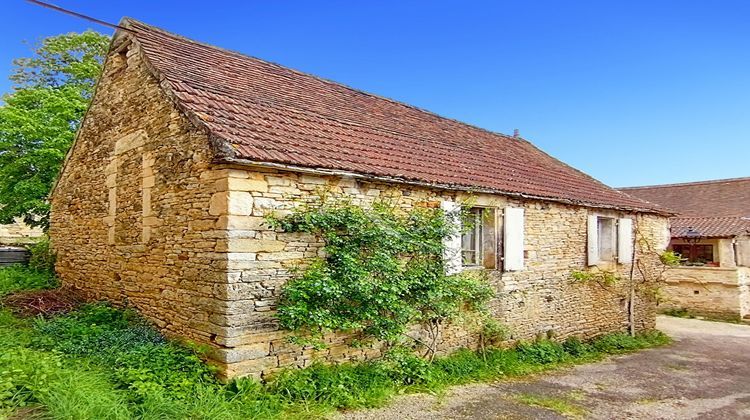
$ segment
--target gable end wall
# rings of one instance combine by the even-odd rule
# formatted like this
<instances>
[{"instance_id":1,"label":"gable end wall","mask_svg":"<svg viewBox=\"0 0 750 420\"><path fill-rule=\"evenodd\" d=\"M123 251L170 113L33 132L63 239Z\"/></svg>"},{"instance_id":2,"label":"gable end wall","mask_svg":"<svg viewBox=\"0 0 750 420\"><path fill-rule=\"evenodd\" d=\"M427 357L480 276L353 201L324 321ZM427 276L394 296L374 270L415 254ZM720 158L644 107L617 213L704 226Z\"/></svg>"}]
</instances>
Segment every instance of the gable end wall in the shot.
<instances>
[{"instance_id":1,"label":"gable end wall","mask_svg":"<svg viewBox=\"0 0 750 420\"><path fill-rule=\"evenodd\" d=\"M227 235L224 230L216 229L218 217L209 213L218 178L224 178L226 173L213 171L211 164L212 154L205 134L195 129L175 108L146 67L136 46L131 45L125 52L110 54L91 107L53 195L50 234L58 257L56 269L64 285L79 290L89 299L106 299L117 304L134 306L166 332L201 342L208 342L220 332L223 317L222 302L216 299L216 291L225 287L226 254L217 250L217 244Z\"/></svg>"}]
</instances>

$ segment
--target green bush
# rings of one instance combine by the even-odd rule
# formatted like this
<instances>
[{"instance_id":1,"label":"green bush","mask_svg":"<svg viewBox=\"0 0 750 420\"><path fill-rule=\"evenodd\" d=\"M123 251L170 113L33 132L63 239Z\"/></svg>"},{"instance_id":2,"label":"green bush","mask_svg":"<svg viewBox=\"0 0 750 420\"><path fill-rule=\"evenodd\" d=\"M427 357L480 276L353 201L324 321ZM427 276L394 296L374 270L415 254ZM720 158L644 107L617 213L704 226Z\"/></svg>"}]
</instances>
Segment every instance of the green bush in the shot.
<instances>
[{"instance_id":1,"label":"green bush","mask_svg":"<svg viewBox=\"0 0 750 420\"><path fill-rule=\"evenodd\" d=\"M481 311L493 294L491 288L477 272L446 275L444 256L444 238L455 233L456 227L450 220L461 215L446 214L440 209L417 208L407 213L387 202L377 202L367 209L343 200L298 208L287 216L268 220L272 225L287 232L304 232L318 235L325 243L325 257L316 260L284 286L278 308L278 318L282 327L298 334L301 339L310 336L320 339L325 332L333 331L358 333L364 337L396 343L403 339L407 326L421 323L437 326L443 321L454 318L464 311Z\"/></svg>"},{"instance_id":2,"label":"green bush","mask_svg":"<svg viewBox=\"0 0 750 420\"><path fill-rule=\"evenodd\" d=\"M584 343L580 338L576 337L570 337L563 343L563 347L564 351L574 357L582 357L588 355L592 350L591 346L587 343Z\"/></svg>"},{"instance_id":3,"label":"green bush","mask_svg":"<svg viewBox=\"0 0 750 420\"><path fill-rule=\"evenodd\" d=\"M50 240L45 237L28 247L31 254L29 262L29 268L37 271L49 273L54 276L56 257L52 250Z\"/></svg>"},{"instance_id":4,"label":"green bush","mask_svg":"<svg viewBox=\"0 0 750 420\"><path fill-rule=\"evenodd\" d=\"M422 384L431 382L433 370L430 362L414 354L411 350L401 347L396 347L388 352L383 360L384 368L388 371L391 378L395 381L403 385Z\"/></svg>"},{"instance_id":5,"label":"green bush","mask_svg":"<svg viewBox=\"0 0 750 420\"><path fill-rule=\"evenodd\" d=\"M34 290L51 288L57 285L56 279L48 272L44 271L40 271L30 268L17 265L0 268L0 297L4 296L10 293L23 290Z\"/></svg>"},{"instance_id":6,"label":"green bush","mask_svg":"<svg viewBox=\"0 0 750 420\"><path fill-rule=\"evenodd\" d=\"M532 343L519 343L516 347L520 360L543 365L564 362L570 355L565 350L562 344L548 340L542 340Z\"/></svg>"}]
</instances>

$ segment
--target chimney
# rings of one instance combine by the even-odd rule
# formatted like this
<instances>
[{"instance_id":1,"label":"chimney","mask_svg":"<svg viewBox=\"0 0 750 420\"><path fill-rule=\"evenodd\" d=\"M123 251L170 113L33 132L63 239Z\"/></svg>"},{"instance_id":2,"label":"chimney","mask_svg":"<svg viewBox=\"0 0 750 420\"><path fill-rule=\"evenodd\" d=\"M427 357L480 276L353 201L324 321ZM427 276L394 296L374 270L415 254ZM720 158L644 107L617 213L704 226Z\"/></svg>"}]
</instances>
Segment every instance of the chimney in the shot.
<instances>
[{"instance_id":1,"label":"chimney","mask_svg":"<svg viewBox=\"0 0 750 420\"><path fill-rule=\"evenodd\" d=\"M520 136L519 129L515 128L517 129L514 129L513 136L515 138L519 138Z\"/></svg>"}]
</instances>

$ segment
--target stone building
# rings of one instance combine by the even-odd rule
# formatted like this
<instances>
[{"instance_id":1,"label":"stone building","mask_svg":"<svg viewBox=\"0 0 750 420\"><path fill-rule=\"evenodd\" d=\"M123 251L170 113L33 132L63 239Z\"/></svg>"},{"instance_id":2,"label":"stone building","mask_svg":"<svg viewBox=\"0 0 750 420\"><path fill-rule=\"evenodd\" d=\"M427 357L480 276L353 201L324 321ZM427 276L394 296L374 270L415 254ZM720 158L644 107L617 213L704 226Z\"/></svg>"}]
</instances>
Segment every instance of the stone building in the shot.
<instances>
[{"instance_id":1,"label":"stone building","mask_svg":"<svg viewBox=\"0 0 750 420\"><path fill-rule=\"evenodd\" d=\"M668 298L664 305L664 309L686 309L695 314L721 317L750 319L750 177L677 184L622 188L624 192L674 210L679 214L671 219L672 230L669 248L682 256L682 266L669 271L665 291Z\"/></svg>"},{"instance_id":2,"label":"stone building","mask_svg":"<svg viewBox=\"0 0 750 420\"><path fill-rule=\"evenodd\" d=\"M14 223L8 224L0 224L0 245L20 245L33 243L43 236L43 232L41 228L30 227L19 218Z\"/></svg>"},{"instance_id":3,"label":"stone building","mask_svg":"<svg viewBox=\"0 0 750 420\"><path fill-rule=\"evenodd\" d=\"M274 315L278 296L296 267L320 255L323 244L315 236L271 230L264 217L315 199L322 188L332 197L346 197L364 206L386 197L406 209L421 205L450 209L470 196L484 222L460 241L449 240L451 269L486 269L497 296L491 303L492 314L510 327L513 339L530 339L540 334L589 337L629 328L629 294L624 283L609 288L572 281L572 271L607 269L627 277L633 256L646 268L655 266L655 252L666 247L668 218L651 204L612 189L553 158L520 137L497 134L261 60L183 38L126 18L114 37L95 96L53 192L50 234L58 256L57 270L64 283L90 296L136 307L166 333L213 345L213 358L227 376L259 375L287 366L306 366L313 360L356 360L380 356L380 347L349 348L346 336L331 335L327 349L316 350L289 344ZM638 330L654 327L655 306L647 292L639 288L633 301L632 322ZM441 351L475 346L477 337L457 324L444 336Z\"/></svg>"}]
</instances>

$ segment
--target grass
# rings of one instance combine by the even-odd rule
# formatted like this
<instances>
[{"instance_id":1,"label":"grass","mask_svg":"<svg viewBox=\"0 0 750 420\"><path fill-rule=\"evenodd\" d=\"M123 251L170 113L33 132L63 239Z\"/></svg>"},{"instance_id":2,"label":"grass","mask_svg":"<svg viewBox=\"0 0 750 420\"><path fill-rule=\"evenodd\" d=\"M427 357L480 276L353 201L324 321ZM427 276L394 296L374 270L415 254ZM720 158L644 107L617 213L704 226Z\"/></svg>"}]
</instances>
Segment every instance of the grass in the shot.
<instances>
[{"instance_id":1,"label":"grass","mask_svg":"<svg viewBox=\"0 0 750 420\"><path fill-rule=\"evenodd\" d=\"M205 349L165 339L132 310L119 310L104 304L88 304L68 314L45 319L20 318L0 307L0 419L15 413L31 418L38 417L60 419L96 418L121 419L204 419L305 418L321 417L335 410L382 406L396 395L409 392L439 392L453 385L520 376L572 364L598 360L609 354L622 353L668 343L669 338L656 332L634 337L623 334L608 335L590 342L571 339L563 343L548 341L521 343L513 349L490 349L482 354L464 349L430 363L405 351L393 351L384 360L351 364L330 365L314 364L308 369L283 371L267 383L246 379L221 384L215 377L213 369L201 360ZM55 283L35 280L27 282L14 280L14 285L3 290L18 290L19 284L41 287ZM11 275L0 270L0 278L18 277L18 269Z\"/></svg>"},{"instance_id":2,"label":"grass","mask_svg":"<svg viewBox=\"0 0 750 420\"><path fill-rule=\"evenodd\" d=\"M530 406L543 408L554 411L561 415L572 418L582 418L588 413L585 409L573 403L566 398L560 398L545 396L540 396L532 394L521 394L514 396L514 399L519 402Z\"/></svg>"},{"instance_id":3,"label":"grass","mask_svg":"<svg viewBox=\"0 0 750 420\"><path fill-rule=\"evenodd\" d=\"M750 321L741 319L738 315L727 314L723 315L701 313L697 313L685 308L670 308L660 311L661 314L674 317L689 319L697 319L715 322L721 322L744 325L747 325Z\"/></svg>"}]
</instances>

